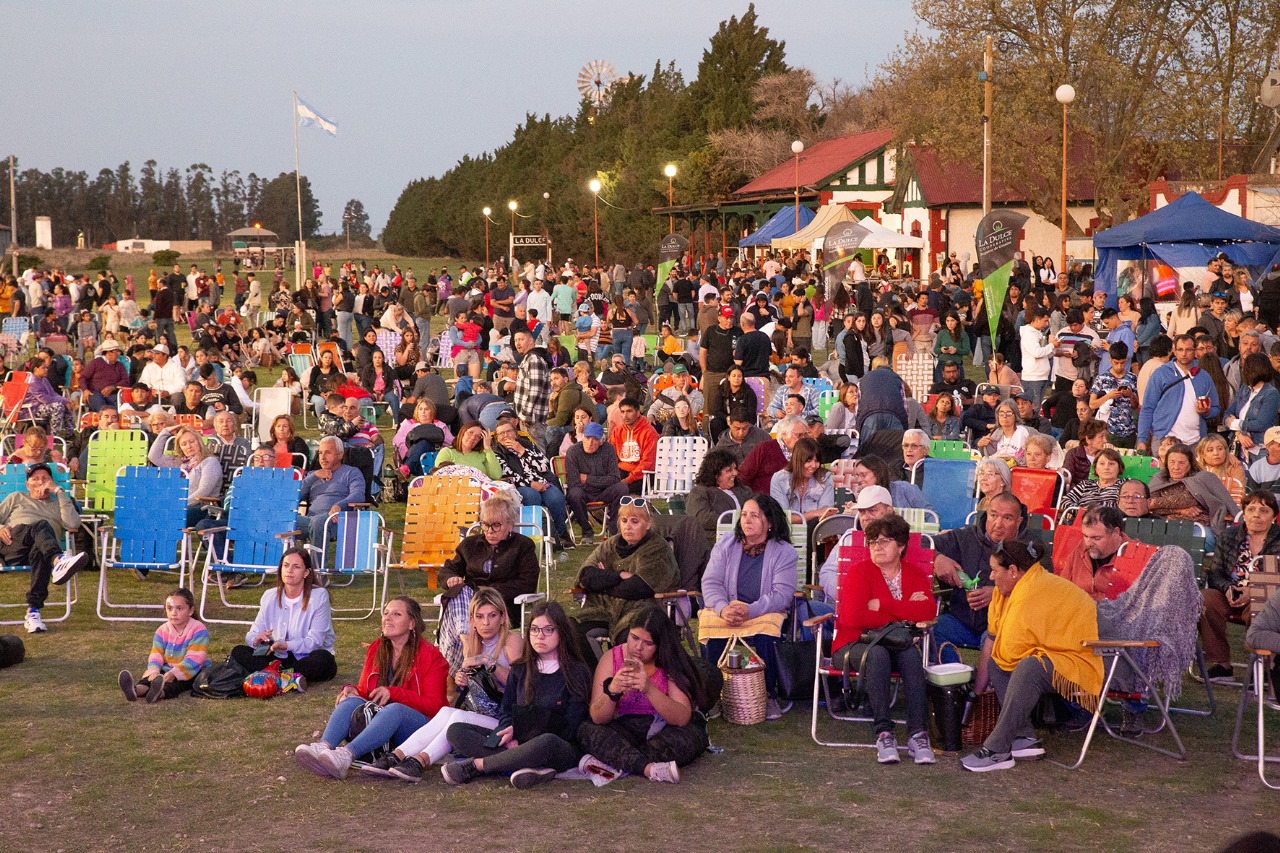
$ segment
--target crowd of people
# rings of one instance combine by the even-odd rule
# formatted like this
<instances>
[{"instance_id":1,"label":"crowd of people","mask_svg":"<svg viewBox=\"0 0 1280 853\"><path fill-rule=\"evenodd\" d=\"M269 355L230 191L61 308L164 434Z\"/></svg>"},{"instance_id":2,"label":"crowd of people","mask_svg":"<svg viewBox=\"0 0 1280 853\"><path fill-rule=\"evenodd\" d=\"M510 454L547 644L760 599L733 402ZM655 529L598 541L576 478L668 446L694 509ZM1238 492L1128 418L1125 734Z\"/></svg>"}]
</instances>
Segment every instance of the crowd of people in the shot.
<instances>
[{"instance_id":1,"label":"crowd of people","mask_svg":"<svg viewBox=\"0 0 1280 853\"><path fill-rule=\"evenodd\" d=\"M322 541L327 518L431 472L461 473L490 485L478 525L438 574L444 597L433 644L419 601L401 596L388 603L357 682L342 687L321 740L297 747L299 764L339 780L355 769L416 783L435 762L450 785L499 774L524 788L565 773L604 782L628 773L670 783L708 747L706 724L719 696L717 661L732 637L745 638L765 664L767 720L784 716L777 647L788 632L803 566L817 552L819 597L856 637L900 621L931 624L932 662L917 645L833 648L836 666L860 666L879 762L933 764L923 667L975 651L977 689L995 689L1004 710L994 733L962 766L993 771L1045 754L1029 718L1043 693L1059 694L1077 714L1094 708L1102 672L1079 648L1133 614L1106 613L1127 518L1195 521L1207 533L1207 586L1193 603L1212 679L1232 678L1226 623L1250 620L1245 587L1254 558L1280 550L1274 484L1280 481L1280 343L1268 306L1280 299L1280 268L1239 289L1228 259L1216 259L1166 319L1137 288L1112 301L1078 264L1065 274L1019 261L993 340L976 269L964 275L958 257L924 283L877 281L877 262L856 262L844 281L826 282L803 255L730 264L686 258L659 287L652 265L583 268L529 263L519 270L432 270L421 287L411 272L318 264L300 291L278 278L266 294L250 273L152 276L152 310L98 333L76 366L41 336L29 402L34 420L16 460L30 464L27 491L0 504L1 557L33 564L27 631L40 632L47 590L92 562L90 551L59 544L81 527L76 505L48 478L51 463L82 470L95 431L138 428L148 435L152 465L179 467L190 480L189 527L207 527L238 466L297 467L303 472L302 540ZM307 548L288 549L234 660L251 672L277 659L313 684L337 677L329 597ZM906 510L936 509L911 477L939 440L963 443L977 458L974 520L933 537L932 578L916 563ZM172 592L143 676L119 675L126 699L173 699L207 662L208 631L194 619L190 592ZM1066 471L1053 515L1078 513L1082 544L1061 561L1047 551L1012 483L1016 468ZM518 529L521 506L543 506L551 520L554 548L580 557L573 605L542 601L523 619L521 596L539 590L539 553ZM709 445L681 513L661 512L643 492L662 436L704 436ZM291 391L294 409L271 422L266 443L239 437L254 408L255 371L298 352L319 353L300 373L287 367L276 384ZM868 551L848 567L828 541L791 535L841 513L857 517ZM901 679L907 726L900 750L891 709L891 673ZM933 374L904 380L895 358L930 355ZM1142 736L1147 708L1126 704L1123 731ZM1154 476L1125 477L1132 456L1149 457ZM696 617L697 656L683 649L680 630ZM109 283L85 298L99 312L115 295ZM322 438L314 448L298 436L311 414ZM24 276L24 286L62 285L57 273ZM195 343L179 347L173 324L189 323ZM831 466L838 461L849 482L839 501ZM50 434L67 439L64 459L48 447ZM385 439L376 414L382 407L393 426ZM987 381L965 377L971 359ZM700 610L678 595L698 590Z\"/></svg>"}]
</instances>

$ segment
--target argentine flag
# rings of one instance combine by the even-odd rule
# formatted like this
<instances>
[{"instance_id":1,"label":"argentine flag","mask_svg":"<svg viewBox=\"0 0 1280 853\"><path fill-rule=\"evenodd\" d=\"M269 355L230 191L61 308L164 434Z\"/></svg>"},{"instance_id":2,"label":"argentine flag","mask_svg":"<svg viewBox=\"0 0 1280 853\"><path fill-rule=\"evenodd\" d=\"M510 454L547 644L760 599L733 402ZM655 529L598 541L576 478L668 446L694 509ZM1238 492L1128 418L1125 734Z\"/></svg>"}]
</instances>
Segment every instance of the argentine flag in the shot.
<instances>
[{"instance_id":1,"label":"argentine flag","mask_svg":"<svg viewBox=\"0 0 1280 853\"><path fill-rule=\"evenodd\" d=\"M332 136L336 136L338 127L336 123L325 118L302 100L297 98L297 113L300 126L316 125Z\"/></svg>"}]
</instances>

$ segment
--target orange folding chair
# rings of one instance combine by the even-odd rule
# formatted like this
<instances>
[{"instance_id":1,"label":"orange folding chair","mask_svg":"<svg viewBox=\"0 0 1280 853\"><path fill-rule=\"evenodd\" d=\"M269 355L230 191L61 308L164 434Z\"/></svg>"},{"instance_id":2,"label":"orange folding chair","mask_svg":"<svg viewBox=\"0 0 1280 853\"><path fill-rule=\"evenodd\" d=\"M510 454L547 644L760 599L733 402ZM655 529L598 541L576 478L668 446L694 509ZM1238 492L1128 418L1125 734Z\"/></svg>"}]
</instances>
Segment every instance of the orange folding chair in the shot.
<instances>
[{"instance_id":1,"label":"orange folding chair","mask_svg":"<svg viewBox=\"0 0 1280 853\"><path fill-rule=\"evenodd\" d=\"M394 568L427 571L430 589L437 589L437 570L455 554L457 545L467 530L478 521L481 498L480 488L467 477L422 476L414 480L410 485L407 501L399 561L391 564Z\"/></svg>"},{"instance_id":2,"label":"orange folding chair","mask_svg":"<svg viewBox=\"0 0 1280 853\"><path fill-rule=\"evenodd\" d=\"M1012 471L1012 493L1021 500L1029 512L1048 516L1056 520L1059 502L1066 491L1069 476L1064 470L1034 469L1015 467Z\"/></svg>"}]
</instances>

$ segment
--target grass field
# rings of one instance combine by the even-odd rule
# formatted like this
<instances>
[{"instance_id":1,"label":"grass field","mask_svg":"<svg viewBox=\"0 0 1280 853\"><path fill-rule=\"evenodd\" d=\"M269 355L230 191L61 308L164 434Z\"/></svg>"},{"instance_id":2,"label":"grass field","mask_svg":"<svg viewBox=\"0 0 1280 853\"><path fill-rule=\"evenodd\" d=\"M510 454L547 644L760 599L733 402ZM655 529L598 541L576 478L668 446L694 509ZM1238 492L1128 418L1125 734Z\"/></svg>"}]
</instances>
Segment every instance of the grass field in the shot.
<instances>
[{"instance_id":1,"label":"grass field","mask_svg":"<svg viewBox=\"0 0 1280 853\"><path fill-rule=\"evenodd\" d=\"M120 668L141 669L158 616L152 623L107 624L93 614L97 574L84 574L73 618L38 636L26 636L28 661L0 674L0 765L5 783L0 799L0 850L471 850L658 849L678 846L701 850L1212 850L1246 829L1280 829L1277 795L1262 788L1251 765L1232 759L1228 746L1237 692L1223 688L1214 717L1175 717L1190 758L1180 762L1104 738L1096 740L1082 771L1069 772L1043 762L981 777L961 772L955 756L942 756L935 767L878 767L872 750L820 748L809 739L809 703L800 703L780 721L745 728L714 720L710 737L719 750L683 770L679 787L627 778L599 790L585 783L555 783L522 793L493 778L452 790L433 772L418 786L353 778L340 784L298 770L291 748L318 736L340 685L357 677L365 644L378 634L375 621L338 624L339 678L300 695L222 703L184 698L154 706L124 703L114 679ZM119 571L110 580L121 598L159 603L172 583L158 576L142 583ZM243 637L243 627L212 625L212 656L218 660ZM1078 750L1082 735L1052 734L1045 742L1051 756L1064 760ZM585 553L581 548L554 569L553 590L567 589ZM393 575L390 589L429 599L423 574ZM869 726L821 721L828 737L870 738ZM25 576L0 576L0 602L22 601ZM1188 680L1182 704L1204 707L1204 690ZM387 503L382 509L392 529L399 530L404 506ZM336 603L352 603L361 590L337 592ZM253 601L257 594L241 589L238 600Z\"/></svg>"}]
</instances>

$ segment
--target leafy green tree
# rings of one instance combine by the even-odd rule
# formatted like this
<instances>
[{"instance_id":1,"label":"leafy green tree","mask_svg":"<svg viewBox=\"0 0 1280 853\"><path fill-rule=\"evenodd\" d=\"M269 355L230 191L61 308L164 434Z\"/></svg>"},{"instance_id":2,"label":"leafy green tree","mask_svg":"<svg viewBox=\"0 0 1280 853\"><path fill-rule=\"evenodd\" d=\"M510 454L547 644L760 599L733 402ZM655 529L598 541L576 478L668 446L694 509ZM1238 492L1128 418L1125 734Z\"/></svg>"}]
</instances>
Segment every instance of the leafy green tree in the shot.
<instances>
[{"instance_id":1,"label":"leafy green tree","mask_svg":"<svg viewBox=\"0 0 1280 853\"><path fill-rule=\"evenodd\" d=\"M291 243L298 239L297 185L294 173L282 173L265 184L252 219L261 222L264 227L277 233L282 243ZM301 181L303 225L305 236L309 238L316 235L320 226L321 216L318 204L311 191L309 179L304 175Z\"/></svg>"},{"instance_id":2,"label":"leafy green tree","mask_svg":"<svg viewBox=\"0 0 1280 853\"><path fill-rule=\"evenodd\" d=\"M784 60L785 43L768 37L769 30L757 24L758 17L752 2L741 18L733 17L722 23L702 56L692 94L699 104L708 132L743 124L751 119L753 110L751 95L752 87L765 75L780 74L788 69Z\"/></svg>"},{"instance_id":3,"label":"leafy green tree","mask_svg":"<svg viewBox=\"0 0 1280 853\"><path fill-rule=\"evenodd\" d=\"M367 238L371 236L371 227L368 215L362 202L358 199L350 199L345 205L342 217L344 228L354 237Z\"/></svg>"}]
</instances>

